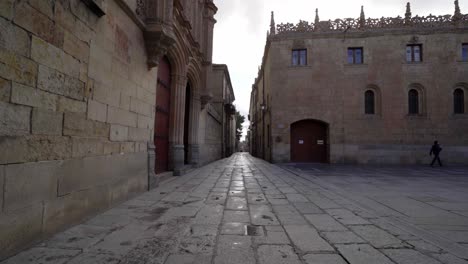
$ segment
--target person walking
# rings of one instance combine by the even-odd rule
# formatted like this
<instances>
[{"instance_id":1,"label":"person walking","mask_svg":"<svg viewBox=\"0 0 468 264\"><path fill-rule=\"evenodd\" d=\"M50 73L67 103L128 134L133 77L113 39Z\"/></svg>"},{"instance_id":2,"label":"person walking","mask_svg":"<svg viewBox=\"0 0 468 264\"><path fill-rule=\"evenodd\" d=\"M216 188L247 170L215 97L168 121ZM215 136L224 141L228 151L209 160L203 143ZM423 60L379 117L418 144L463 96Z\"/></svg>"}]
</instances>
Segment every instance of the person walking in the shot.
<instances>
[{"instance_id":1,"label":"person walking","mask_svg":"<svg viewBox=\"0 0 468 264\"><path fill-rule=\"evenodd\" d=\"M434 141L434 143L431 148L430 153L430 155L431 157L433 153L434 155L434 157L431 163L431 167L433 167L434 164L436 160L437 160L440 166L442 167L442 164L439 155L442 150L442 149L438 143L438 141Z\"/></svg>"}]
</instances>

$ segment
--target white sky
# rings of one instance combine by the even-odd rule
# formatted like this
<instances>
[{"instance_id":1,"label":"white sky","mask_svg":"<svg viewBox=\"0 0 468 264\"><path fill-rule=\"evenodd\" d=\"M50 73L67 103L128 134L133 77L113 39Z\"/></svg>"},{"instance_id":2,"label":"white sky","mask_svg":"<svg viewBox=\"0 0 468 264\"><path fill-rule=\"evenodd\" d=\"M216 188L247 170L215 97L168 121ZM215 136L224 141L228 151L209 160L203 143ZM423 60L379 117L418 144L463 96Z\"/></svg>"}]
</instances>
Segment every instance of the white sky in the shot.
<instances>
[{"instance_id":1,"label":"white sky","mask_svg":"<svg viewBox=\"0 0 468 264\"><path fill-rule=\"evenodd\" d=\"M271 11L274 11L276 24L289 22L294 24L302 20L313 22L315 17L315 9L318 8L320 20L326 20L340 18L359 18L361 5L364 5L365 16L374 18L404 16L407 1L395 0L330 0L326 1L302 0L213 0L219 10L215 17L217 21L214 33L214 45L213 62L228 65L236 99L235 104L237 108L246 118L244 125L244 137L246 133L248 124L247 118L249 107L251 87L257 75L263 53L266 40L266 33L269 28ZM430 14L437 15L454 14L454 0L412 0L411 5L412 15L426 16ZM462 14L468 13L468 0L458 0Z\"/></svg>"}]
</instances>

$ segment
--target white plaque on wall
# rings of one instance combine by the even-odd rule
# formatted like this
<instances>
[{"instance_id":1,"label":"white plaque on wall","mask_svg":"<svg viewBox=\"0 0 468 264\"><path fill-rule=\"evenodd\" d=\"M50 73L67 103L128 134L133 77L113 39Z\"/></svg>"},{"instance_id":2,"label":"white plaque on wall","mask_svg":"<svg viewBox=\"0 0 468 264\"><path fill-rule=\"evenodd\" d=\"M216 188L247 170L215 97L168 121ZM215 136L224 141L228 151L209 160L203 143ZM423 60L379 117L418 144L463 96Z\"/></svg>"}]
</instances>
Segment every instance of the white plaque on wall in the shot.
<instances>
[{"instance_id":1,"label":"white plaque on wall","mask_svg":"<svg viewBox=\"0 0 468 264\"><path fill-rule=\"evenodd\" d=\"M324 145L324 140L317 140L317 145Z\"/></svg>"},{"instance_id":2,"label":"white plaque on wall","mask_svg":"<svg viewBox=\"0 0 468 264\"><path fill-rule=\"evenodd\" d=\"M304 144L304 140L299 140L299 144Z\"/></svg>"}]
</instances>

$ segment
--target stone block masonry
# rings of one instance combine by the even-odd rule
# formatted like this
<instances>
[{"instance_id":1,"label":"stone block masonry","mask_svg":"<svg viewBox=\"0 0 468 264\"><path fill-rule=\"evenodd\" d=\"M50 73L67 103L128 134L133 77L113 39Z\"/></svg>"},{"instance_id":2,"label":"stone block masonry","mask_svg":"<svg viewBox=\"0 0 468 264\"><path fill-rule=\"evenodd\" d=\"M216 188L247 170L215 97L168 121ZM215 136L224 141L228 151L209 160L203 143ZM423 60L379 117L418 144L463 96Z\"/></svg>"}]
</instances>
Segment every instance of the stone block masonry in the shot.
<instances>
[{"instance_id":1,"label":"stone block masonry","mask_svg":"<svg viewBox=\"0 0 468 264\"><path fill-rule=\"evenodd\" d=\"M132 22L127 13L114 1L107 1L105 17L99 18L83 1L65 0L40 1L36 0L24 1L1 0L0 8L0 259L4 259L21 249L89 216L145 190L148 182L148 156L146 147L152 140L151 134L154 128L154 120L156 72L148 69L141 28Z\"/></svg>"}]
</instances>

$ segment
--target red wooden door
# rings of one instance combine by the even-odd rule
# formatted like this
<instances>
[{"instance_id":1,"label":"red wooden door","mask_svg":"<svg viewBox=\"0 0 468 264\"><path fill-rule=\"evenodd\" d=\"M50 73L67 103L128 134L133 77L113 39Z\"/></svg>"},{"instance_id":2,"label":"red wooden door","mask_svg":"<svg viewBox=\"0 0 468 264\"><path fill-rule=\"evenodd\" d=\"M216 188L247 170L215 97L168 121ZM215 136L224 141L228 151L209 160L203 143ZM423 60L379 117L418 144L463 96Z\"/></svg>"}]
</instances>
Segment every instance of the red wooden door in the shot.
<instances>
[{"instance_id":1,"label":"red wooden door","mask_svg":"<svg viewBox=\"0 0 468 264\"><path fill-rule=\"evenodd\" d=\"M171 70L169 62L165 56L160 62L158 69L158 75L156 95L156 101L155 132L154 139L156 150L155 173L159 173L168 171L169 142L169 122L170 116L171 74Z\"/></svg>"},{"instance_id":2,"label":"red wooden door","mask_svg":"<svg viewBox=\"0 0 468 264\"><path fill-rule=\"evenodd\" d=\"M327 148L327 125L321 122L310 120L304 120L291 124L291 162L310 162L325 163L328 161Z\"/></svg>"}]
</instances>

